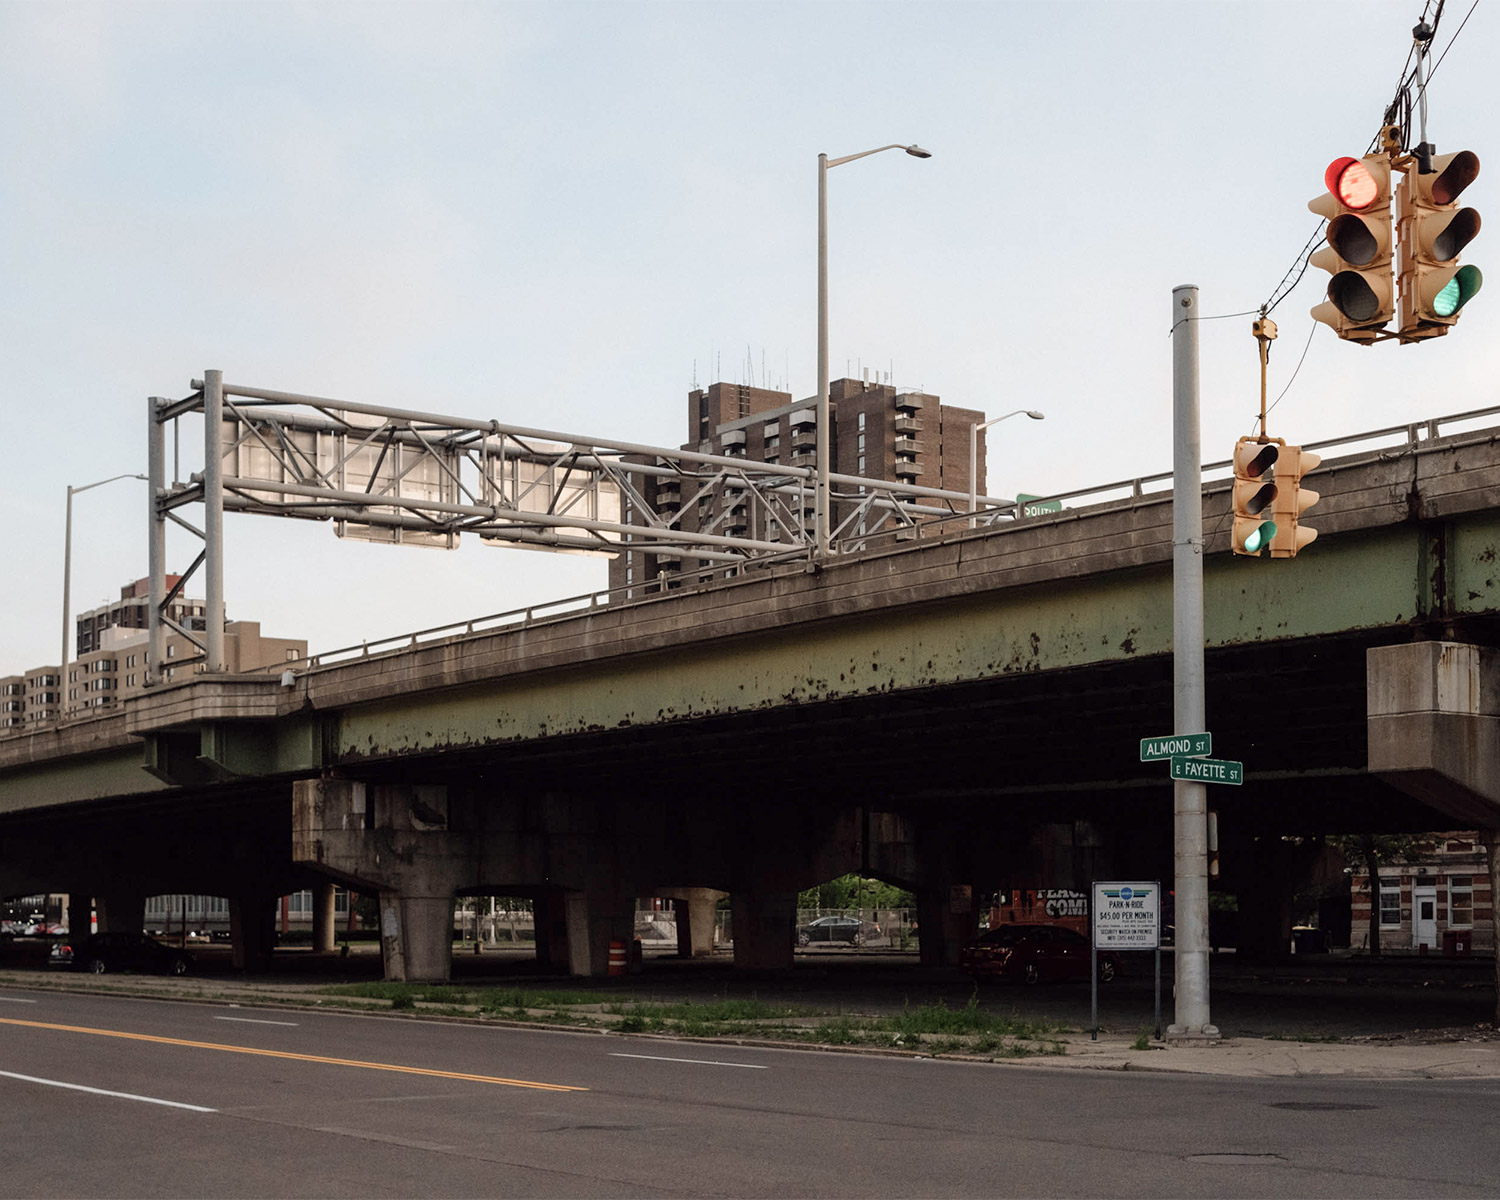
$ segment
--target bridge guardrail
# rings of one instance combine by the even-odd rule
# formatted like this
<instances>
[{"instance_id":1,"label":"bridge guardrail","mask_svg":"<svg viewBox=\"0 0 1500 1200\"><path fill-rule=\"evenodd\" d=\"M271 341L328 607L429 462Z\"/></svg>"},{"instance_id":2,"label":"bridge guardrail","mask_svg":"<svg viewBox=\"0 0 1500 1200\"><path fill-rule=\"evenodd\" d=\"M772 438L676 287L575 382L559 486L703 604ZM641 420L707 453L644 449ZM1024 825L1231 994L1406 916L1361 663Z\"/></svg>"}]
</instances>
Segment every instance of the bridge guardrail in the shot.
<instances>
[{"instance_id":1,"label":"bridge guardrail","mask_svg":"<svg viewBox=\"0 0 1500 1200\"><path fill-rule=\"evenodd\" d=\"M648 603L670 595L699 592L715 585L724 575L739 576L749 568L803 561L801 551L792 556L775 556L727 569L723 566L630 587L597 591L341 648L266 667L256 673L273 674L288 668L318 669L469 636L575 617L582 612L619 607L622 602ZM1307 443L1304 448L1321 452L1334 449L1380 451L1416 449L1421 443L1487 426L1476 423L1500 418L1499 405ZM917 537L948 536L957 524L989 526L1001 521L1039 518L1022 516L1023 505L1020 501L971 513L957 512L896 528L846 537L843 542L855 552ZM1172 471L1163 472L1027 499L1025 506L1086 501L1090 504L1127 503L1171 493ZM1202 465L1204 478L1229 477L1233 460L1226 459Z\"/></svg>"}]
</instances>

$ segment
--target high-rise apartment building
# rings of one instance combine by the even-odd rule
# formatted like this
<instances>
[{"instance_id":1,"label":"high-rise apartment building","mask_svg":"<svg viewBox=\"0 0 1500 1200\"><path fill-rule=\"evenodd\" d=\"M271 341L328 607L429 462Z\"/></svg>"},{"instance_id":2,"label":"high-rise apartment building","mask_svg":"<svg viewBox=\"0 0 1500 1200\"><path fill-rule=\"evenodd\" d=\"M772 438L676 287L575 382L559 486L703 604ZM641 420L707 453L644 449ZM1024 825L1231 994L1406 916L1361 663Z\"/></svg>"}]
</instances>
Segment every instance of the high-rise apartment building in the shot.
<instances>
[{"instance_id":1,"label":"high-rise apartment building","mask_svg":"<svg viewBox=\"0 0 1500 1200\"><path fill-rule=\"evenodd\" d=\"M149 608L149 579L143 578L121 587L120 600L80 614L76 620L76 643L74 649L76 655L86 654L101 647L105 630L114 628L145 630L148 624ZM189 629L203 629L204 601L177 596L168 604L167 613L170 619ZM181 577L176 575L166 575L164 584L168 592L177 586Z\"/></svg>"},{"instance_id":2,"label":"high-rise apartment building","mask_svg":"<svg viewBox=\"0 0 1500 1200\"><path fill-rule=\"evenodd\" d=\"M121 601L80 614L76 623L77 657L67 664L66 675L56 666L37 667L21 675L0 677L0 734L38 727L106 708L144 690L148 636L148 580L142 579L121 588ZM307 656L306 640L262 637L258 621L226 621L224 649L228 673L266 669ZM201 670L201 663L191 663L199 649L187 636L168 629L160 678L169 683L183 671ZM172 621L196 633L204 629L205 601L178 596L168 606ZM179 576L167 576L167 588L176 586Z\"/></svg>"},{"instance_id":3,"label":"high-rise apartment building","mask_svg":"<svg viewBox=\"0 0 1500 1200\"><path fill-rule=\"evenodd\" d=\"M845 378L830 383L830 468L834 473L964 493L968 491L971 428L985 419L982 412L943 405L937 395L899 390L890 385ZM688 394L688 441L681 449L812 469L816 464L816 399L794 401L790 393L722 382ZM683 497L681 482L665 478L644 483L644 495L658 514L676 514L679 529L772 541L789 540L786 512L779 519L748 503L745 491L728 483L696 497ZM673 549L626 550L610 561L610 587L630 589L703 566L697 559ZM814 497L810 487L801 504L791 503L790 520L810 535L814 525ZM977 474L982 494L985 475L984 433L980 430L977 443ZM850 513L836 501L831 518L835 530ZM642 523L627 501L623 518L626 523Z\"/></svg>"}]
</instances>

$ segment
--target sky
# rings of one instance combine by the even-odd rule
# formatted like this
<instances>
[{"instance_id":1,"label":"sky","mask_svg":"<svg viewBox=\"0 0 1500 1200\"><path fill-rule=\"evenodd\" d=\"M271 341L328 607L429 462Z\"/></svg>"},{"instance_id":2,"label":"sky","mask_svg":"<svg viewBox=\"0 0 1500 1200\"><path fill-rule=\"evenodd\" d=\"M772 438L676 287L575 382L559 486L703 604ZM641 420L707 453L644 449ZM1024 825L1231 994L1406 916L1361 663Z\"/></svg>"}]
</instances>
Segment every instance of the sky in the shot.
<instances>
[{"instance_id":1,"label":"sky","mask_svg":"<svg viewBox=\"0 0 1500 1200\"><path fill-rule=\"evenodd\" d=\"M834 378L867 370L993 416L1022 407L1047 414L990 429L988 492L1049 494L1172 469L1171 289L1191 282L1201 294L1201 371L1203 460L1221 460L1257 425L1260 360L1249 326L1319 224L1307 209L1332 158L1366 152L1401 76L1423 1L1185 3L499 2L0 3L0 421L5 449L0 675L59 661L66 489L147 470L147 396L186 396L206 368L240 384L661 446L686 440L686 393L720 379L808 395L816 390L816 157L917 142L932 158L880 153L829 173L830 360ZM465 542L455 551L341 542L327 525L229 513L225 518L227 614L324 651L604 588L605 562ZM1346 344L1308 317L1329 276L1313 268L1272 315L1282 331L1270 358L1271 434L1302 444L1496 404L1500 286L1471 303L1451 336L1411 346ZM1434 43L1428 140L1495 160L1492 74L1500 38L1493 5L1450 0ZM71 611L102 605L146 572L146 484L127 478L74 496ZM174 529L167 559L179 571L199 548ZM1482 176L1463 199L1484 212L1493 176ZM1463 259L1484 266L1491 243L1482 232Z\"/></svg>"}]
</instances>

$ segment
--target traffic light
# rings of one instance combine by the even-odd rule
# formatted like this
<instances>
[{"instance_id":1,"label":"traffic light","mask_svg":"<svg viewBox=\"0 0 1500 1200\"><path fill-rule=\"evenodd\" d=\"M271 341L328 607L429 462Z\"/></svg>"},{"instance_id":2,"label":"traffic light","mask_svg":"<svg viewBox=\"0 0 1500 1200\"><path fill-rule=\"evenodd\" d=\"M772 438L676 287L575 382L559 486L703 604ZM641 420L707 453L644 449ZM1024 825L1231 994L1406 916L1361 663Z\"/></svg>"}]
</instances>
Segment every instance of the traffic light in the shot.
<instances>
[{"instance_id":1,"label":"traffic light","mask_svg":"<svg viewBox=\"0 0 1500 1200\"><path fill-rule=\"evenodd\" d=\"M1479 159L1472 151L1432 157L1430 173L1422 174L1416 161L1408 164L1398 186L1400 202L1398 220L1401 239L1401 337L1405 342L1443 334L1457 321L1460 310L1482 286L1482 274L1476 266L1459 264L1460 251L1478 234L1481 223L1477 209L1458 207L1458 198L1479 175Z\"/></svg>"},{"instance_id":2,"label":"traffic light","mask_svg":"<svg viewBox=\"0 0 1500 1200\"><path fill-rule=\"evenodd\" d=\"M1271 544L1271 557L1276 558L1294 557L1317 537L1317 530L1300 524L1300 517L1319 500L1319 493L1301 485L1302 476L1320 465L1321 457L1298 447L1283 445L1280 451L1276 467L1276 493L1272 507L1275 528Z\"/></svg>"},{"instance_id":3,"label":"traffic light","mask_svg":"<svg viewBox=\"0 0 1500 1200\"><path fill-rule=\"evenodd\" d=\"M1310 256L1311 265L1332 273L1325 302L1310 310L1313 318L1332 327L1341 339L1371 344L1396 311L1392 251L1391 184L1389 160L1380 153L1357 159L1345 156L1332 162L1325 173L1326 192L1308 203L1309 210L1327 219L1326 246Z\"/></svg>"},{"instance_id":4,"label":"traffic light","mask_svg":"<svg viewBox=\"0 0 1500 1200\"><path fill-rule=\"evenodd\" d=\"M1280 446L1274 442L1261 442L1251 437L1243 437L1235 444L1234 459L1232 551L1236 554L1258 556L1272 544L1278 528L1272 516L1278 490L1275 480Z\"/></svg>"}]
</instances>

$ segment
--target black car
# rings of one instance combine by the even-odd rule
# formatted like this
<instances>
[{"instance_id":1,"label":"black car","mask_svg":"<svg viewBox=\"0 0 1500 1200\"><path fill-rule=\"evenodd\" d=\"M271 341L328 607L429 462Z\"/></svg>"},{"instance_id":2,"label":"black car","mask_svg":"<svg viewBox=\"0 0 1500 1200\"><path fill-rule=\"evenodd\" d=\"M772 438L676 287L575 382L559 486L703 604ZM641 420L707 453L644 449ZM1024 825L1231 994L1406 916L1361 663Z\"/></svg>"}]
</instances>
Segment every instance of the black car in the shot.
<instances>
[{"instance_id":1,"label":"black car","mask_svg":"<svg viewBox=\"0 0 1500 1200\"><path fill-rule=\"evenodd\" d=\"M142 934L107 932L93 935L72 948L71 960L74 967L97 974L120 971L141 971L181 976L188 973L194 965L193 956L186 951L167 946Z\"/></svg>"},{"instance_id":2,"label":"black car","mask_svg":"<svg viewBox=\"0 0 1500 1200\"><path fill-rule=\"evenodd\" d=\"M864 922L856 917L834 915L820 918L797 930L797 945L804 946L818 942L840 942L860 946L864 943Z\"/></svg>"},{"instance_id":3,"label":"black car","mask_svg":"<svg viewBox=\"0 0 1500 1200\"><path fill-rule=\"evenodd\" d=\"M1047 981L1086 981L1090 979L1092 947L1089 939L1072 929L1055 925L1005 924L989 930L960 950L959 967L979 981L995 978L1021 981L1029 985ZM1113 951L1098 951L1097 969L1099 982L1108 983L1116 977L1119 963Z\"/></svg>"}]
</instances>

